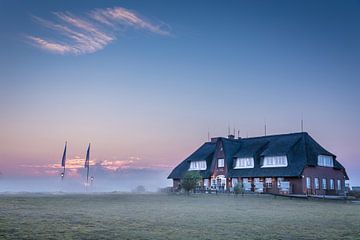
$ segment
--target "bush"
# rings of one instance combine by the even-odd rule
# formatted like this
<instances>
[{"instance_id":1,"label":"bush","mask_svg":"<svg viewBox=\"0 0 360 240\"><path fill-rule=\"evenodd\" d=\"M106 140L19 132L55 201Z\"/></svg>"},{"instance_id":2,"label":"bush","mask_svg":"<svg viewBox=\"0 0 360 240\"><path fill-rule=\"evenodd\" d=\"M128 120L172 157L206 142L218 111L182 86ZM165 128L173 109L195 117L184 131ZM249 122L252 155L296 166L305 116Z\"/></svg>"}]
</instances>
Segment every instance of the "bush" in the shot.
<instances>
[{"instance_id":1,"label":"bush","mask_svg":"<svg viewBox=\"0 0 360 240\"><path fill-rule=\"evenodd\" d=\"M241 194L243 195L245 191L244 187L242 183L237 183L234 187L234 191L235 195Z\"/></svg>"},{"instance_id":2,"label":"bush","mask_svg":"<svg viewBox=\"0 0 360 240\"><path fill-rule=\"evenodd\" d=\"M350 191L348 194L348 196L350 196L354 197L358 199L360 199L360 191Z\"/></svg>"},{"instance_id":3,"label":"bush","mask_svg":"<svg viewBox=\"0 0 360 240\"><path fill-rule=\"evenodd\" d=\"M189 171L187 172L186 172L181 180L181 185L183 189L184 189L186 193L188 193L196 187L198 183L202 178L198 171Z\"/></svg>"}]
</instances>

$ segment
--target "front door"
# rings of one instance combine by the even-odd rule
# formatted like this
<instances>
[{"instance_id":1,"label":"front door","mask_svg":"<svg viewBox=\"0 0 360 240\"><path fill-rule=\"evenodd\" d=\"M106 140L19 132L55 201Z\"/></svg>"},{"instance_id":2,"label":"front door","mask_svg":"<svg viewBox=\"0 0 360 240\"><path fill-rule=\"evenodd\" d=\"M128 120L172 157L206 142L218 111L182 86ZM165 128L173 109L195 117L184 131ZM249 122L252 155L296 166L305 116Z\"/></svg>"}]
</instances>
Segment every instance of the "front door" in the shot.
<instances>
[{"instance_id":1,"label":"front door","mask_svg":"<svg viewBox=\"0 0 360 240\"><path fill-rule=\"evenodd\" d=\"M221 190L223 190L221 189L226 190L226 179L224 175L218 175L216 178L216 185L217 189Z\"/></svg>"}]
</instances>

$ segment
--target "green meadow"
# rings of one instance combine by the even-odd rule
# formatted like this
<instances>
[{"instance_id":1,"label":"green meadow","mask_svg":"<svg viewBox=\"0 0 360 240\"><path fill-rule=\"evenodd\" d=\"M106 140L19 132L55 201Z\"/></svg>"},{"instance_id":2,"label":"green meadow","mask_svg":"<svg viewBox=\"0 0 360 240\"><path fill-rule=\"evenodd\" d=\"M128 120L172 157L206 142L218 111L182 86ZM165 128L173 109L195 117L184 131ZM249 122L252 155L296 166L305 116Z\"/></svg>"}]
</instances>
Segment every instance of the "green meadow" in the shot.
<instances>
[{"instance_id":1,"label":"green meadow","mask_svg":"<svg viewBox=\"0 0 360 240\"><path fill-rule=\"evenodd\" d=\"M128 194L62 194L56 195L46 194L0 195L0 239L360 239L360 205L349 203L319 200L291 199L266 195L248 195L236 197L232 195L192 195L188 196L180 195L154 194Z\"/></svg>"}]
</instances>

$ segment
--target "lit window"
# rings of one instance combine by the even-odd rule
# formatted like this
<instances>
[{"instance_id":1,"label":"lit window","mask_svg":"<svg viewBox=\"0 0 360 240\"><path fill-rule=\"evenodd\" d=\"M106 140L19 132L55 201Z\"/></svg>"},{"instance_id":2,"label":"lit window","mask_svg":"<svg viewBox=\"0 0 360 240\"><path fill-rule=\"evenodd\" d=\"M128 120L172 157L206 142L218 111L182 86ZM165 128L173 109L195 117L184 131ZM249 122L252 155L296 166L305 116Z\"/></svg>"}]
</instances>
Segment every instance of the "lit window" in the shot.
<instances>
[{"instance_id":1,"label":"lit window","mask_svg":"<svg viewBox=\"0 0 360 240\"><path fill-rule=\"evenodd\" d=\"M319 178L314 178L314 181L315 189L319 189Z\"/></svg>"},{"instance_id":2,"label":"lit window","mask_svg":"<svg viewBox=\"0 0 360 240\"><path fill-rule=\"evenodd\" d=\"M238 158L237 157L236 162L234 169L249 168L254 168L254 158Z\"/></svg>"},{"instance_id":3,"label":"lit window","mask_svg":"<svg viewBox=\"0 0 360 240\"><path fill-rule=\"evenodd\" d=\"M206 161L192 161L190 162L190 166L189 170L206 170L207 166Z\"/></svg>"},{"instance_id":4,"label":"lit window","mask_svg":"<svg viewBox=\"0 0 360 240\"><path fill-rule=\"evenodd\" d=\"M337 189L340 190L342 189L341 184L341 180L337 180Z\"/></svg>"},{"instance_id":5,"label":"lit window","mask_svg":"<svg viewBox=\"0 0 360 240\"><path fill-rule=\"evenodd\" d=\"M311 181L310 177L306 177L306 187L307 189L311 189Z\"/></svg>"},{"instance_id":6,"label":"lit window","mask_svg":"<svg viewBox=\"0 0 360 240\"><path fill-rule=\"evenodd\" d=\"M263 166L261 167L284 167L288 166L287 157L285 156L266 156L268 157L264 157Z\"/></svg>"},{"instance_id":7,"label":"lit window","mask_svg":"<svg viewBox=\"0 0 360 240\"><path fill-rule=\"evenodd\" d=\"M325 190L327 189L327 182L325 178L323 178L322 181L322 189Z\"/></svg>"},{"instance_id":8,"label":"lit window","mask_svg":"<svg viewBox=\"0 0 360 240\"><path fill-rule=\"evenodd\" d=\"M224 159L220 158L222 159L218 159L218 167L221 168L219 167L224 167Z\"/></svg>"},{"instance_id":9,"label":"lit window","mask_svg":"<svg viewBox=\"0 0 360 240\"><path fill-rule=\"evenodd\" d=\"M320 166L329 167L333 167L333 158L332 156L322 155L318 155L318 165Z\"/></svg>"},{"instance_id":10,"label":"lit window","mask_svg":"<svg viewBox=\"0 0 360 240\"><path fill-rule=\"evenodd\" d=\"M334 179L330 179L330 189L333 190L335 189L334 183Z\"/></svg>"}]
</instances>

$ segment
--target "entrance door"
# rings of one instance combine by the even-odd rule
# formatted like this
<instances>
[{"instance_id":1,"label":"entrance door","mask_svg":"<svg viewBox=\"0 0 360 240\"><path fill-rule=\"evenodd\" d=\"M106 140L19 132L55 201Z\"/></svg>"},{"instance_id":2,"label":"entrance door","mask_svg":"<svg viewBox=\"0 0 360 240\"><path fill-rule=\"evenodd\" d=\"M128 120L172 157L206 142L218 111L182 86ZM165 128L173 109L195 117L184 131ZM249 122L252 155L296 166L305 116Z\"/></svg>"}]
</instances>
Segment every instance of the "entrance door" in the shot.
<instances>
[{"instance_id":1,"label":"entrance door","mask_svg":"<svg viewBox=\"0 0 360 240\"><path fill-rule=\"evenodd\" d=\"M224 175L218 175L216 178L216 185L217 189L221 190L222 189L226 190L226 179Z\"/></svg>"}]
</instances>

